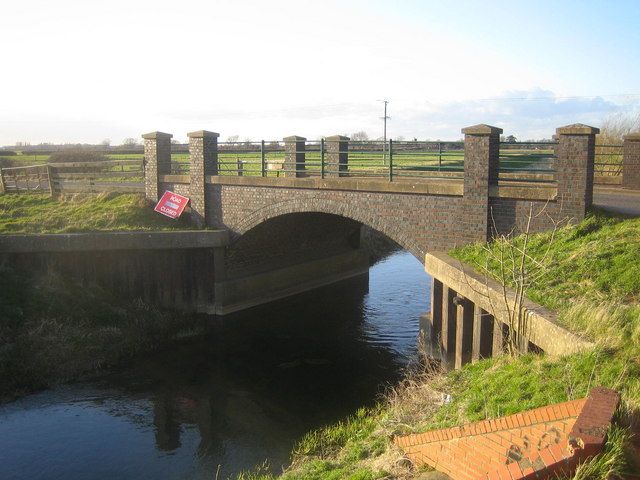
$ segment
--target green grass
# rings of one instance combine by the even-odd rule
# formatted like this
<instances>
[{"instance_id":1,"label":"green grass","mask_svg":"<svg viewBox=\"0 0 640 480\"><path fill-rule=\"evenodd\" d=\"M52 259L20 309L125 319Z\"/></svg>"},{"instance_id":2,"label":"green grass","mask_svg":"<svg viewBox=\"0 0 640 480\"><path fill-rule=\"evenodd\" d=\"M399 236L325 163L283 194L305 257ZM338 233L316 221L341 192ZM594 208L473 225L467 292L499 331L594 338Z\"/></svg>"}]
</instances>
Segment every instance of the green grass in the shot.
<instances>
[{"instance_id":1,"label":"green grass","mask_svg":"<svg viewBox=\"0 0 640 480\"><path fill-rule=\"evenodd\" d=\"M74 196L55 199L43 194L21 194L0 194L0 234L81 232L96 231L153 230L191 229L186 213L180 220L172 220L153 211L153 206L138 194L105 194L97 196Z\"/></svg>"},{"instance_id":2,"label":"green grass","mask_svg":"<svg viewBox=\"0 0 640 480\"><path fill-rule=\"evenodd\" d=\"M528 354L515 358L507 356L484 360L445 374L427 375L414 372L375 408L360 411L350 419L306 435L293 451L293 465L280 479L317 479L342 478L360 469L371 478L386 476L408 478L416 473L397 466L402 454L392 444L393 435L427 431L515 413L549 404L585 397L593 386L603 386L619 390L623 400L603 453L581 467L575 475L577 479L605 479L614 474L637 472L640 466L635 464L627 449L630 440L629 425L640 420L640 269L640 219L624 219L596 211L578 225L561 229L551 245L549 273L528 292L533 299L559 312L561 318L572 330L594 339L595 348L565 357ZM497 275L497 265L491 262L482 245L471 245L450 252L456 257ZM546 251L550 241L550 234L533 235L530 252L536 257ZM440 399L447 394L451 401L440 406ZM264 474L255 478L274 478Z\"/></svg>"}]
</instances>

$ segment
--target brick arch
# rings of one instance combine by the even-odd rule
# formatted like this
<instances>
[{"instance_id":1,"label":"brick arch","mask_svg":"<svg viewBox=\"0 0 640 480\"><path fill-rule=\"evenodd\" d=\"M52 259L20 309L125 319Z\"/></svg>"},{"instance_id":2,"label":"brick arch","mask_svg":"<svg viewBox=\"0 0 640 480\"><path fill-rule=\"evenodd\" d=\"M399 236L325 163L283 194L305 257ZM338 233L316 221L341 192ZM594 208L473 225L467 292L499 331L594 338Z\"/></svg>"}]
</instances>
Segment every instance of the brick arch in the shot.
<instances>
[{"instance_id":1,"label":"brick arch","mask_svg":"<svg viewBox=\"0 0 640 480\"><path fill-rule=\"evenodd\" d=\"M232 228L234 234L231 241L235 241L250 230L267 221L286 214L303 213L322 213L340 216L353 220L374 229L383 234L411 253L423 264L425 251L420 248L416 239L411 238L404 232L398 220L380 215L371 208L351 205L341 202L330 201L325 198L313 198L294 202L288 201L276 202L263 207L249 214L240 222Z\"/></svg>"}]
</instances>

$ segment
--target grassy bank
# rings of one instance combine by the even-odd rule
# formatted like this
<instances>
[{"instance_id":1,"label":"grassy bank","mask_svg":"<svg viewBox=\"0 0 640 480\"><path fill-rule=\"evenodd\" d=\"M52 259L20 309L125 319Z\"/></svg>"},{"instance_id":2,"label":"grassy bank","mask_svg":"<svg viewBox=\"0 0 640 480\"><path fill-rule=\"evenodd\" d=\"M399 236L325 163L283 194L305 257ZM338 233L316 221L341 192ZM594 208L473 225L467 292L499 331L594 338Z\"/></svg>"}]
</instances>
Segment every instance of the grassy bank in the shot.
<instances>
[{"instance_id":1,"label":"grassy bank","mask_svg":"<svg viewBox=\"0 0 640 480\"><path fill-rule=\"evenodd\" d=\"M561 320L573 330L594 339L596 346L592 350L560 358L529 354L516 358L505 357L487 360L447 373L414 370L373 409L363 410L348 420L307 435L294 450L292 467L278 478L288 479L338 479L413 478L420 473L410 468L392 441L393 435L426 431L509 414L549 404L584 397L593 386L601 385L621 391L623 401L604 453L577 473L576 478L607 478L618 473L639 471L630 452L630 426L637 425L640 417L640 237L640 219L621 219L596 212L577 226L564 228L556 234L549 253L551 259L548 274L528 293L533 299L559 312ZM489 255L480 245L473 245L451 252L458 258L497 274L497 266L488 261ZM549 233L533 236L531 253L535 256L546 252L550 239ZM240 476L245 479L270 479L276 478L263 470Z\"/></svg>"},{"instance_id":2,"label":"grassy bank","mask_svg":"<svg viewBox=\"0 0 640 480\"><path fill-rule=\"evenodd\" d=\"M60 382L69 380L107 365L111 365L135 354L153 349L174 338L188 333L198 325L193 317L169 314L152 309L139 302L122 302L97 286L81 285L53 273L30 277L0 261L0 399L6 399ZM25 233L53 233L110 230L159 230L191 228L185 219L177 222L157 214L141 195L103 195L95 197L66 197L55 199L39 194L9 194L0 196L0 234Z\"/></svg>"},{"instance_id":3,"label":"grassy bank","mask_svg":"<svg viewBox=\"0 0 640 480\"><path fill-rule=\"evenodd\" d=\"M0 268L0 400L6 400L53 384L70 380L103 367L115 364L136 354L154 349L181 336L192 334L201 328L201 321L194 316L166 313L151 308L140 302L122 302L97 286L82 285L52 273L31 277L22 274L3 264Z\"/></svg>"},{"instance_id":4,"label":"grassy bank","mask_svg":"<svg viewBox=\"0 0 640 480\"><path fill-rule=\"evenodd\" d=\"M189 229L193 228L186 219L172 220L153 211L153 206L140 194L104 194L96 196L69 196L55 199L43 194L0 194L0 234L35 233L52 233L98 231Z\"/></svg>"}]
</instances>

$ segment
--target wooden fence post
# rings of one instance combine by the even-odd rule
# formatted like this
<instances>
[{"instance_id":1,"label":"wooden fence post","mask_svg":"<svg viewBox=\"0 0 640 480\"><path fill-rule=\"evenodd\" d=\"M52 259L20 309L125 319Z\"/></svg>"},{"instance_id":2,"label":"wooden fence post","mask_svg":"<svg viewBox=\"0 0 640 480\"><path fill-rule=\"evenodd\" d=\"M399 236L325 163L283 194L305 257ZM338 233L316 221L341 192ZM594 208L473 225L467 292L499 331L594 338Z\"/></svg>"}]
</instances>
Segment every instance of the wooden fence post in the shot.
<instances>
[{"instance_id":1,"label":"wooden fence post","mask_svg":"<svg viewBox=\"0 0 640 480\"><path fill-rule=\"evenodd\" d=\"M53 175L53 171L50 165L51 164L46 164L48 183L48 184L50 192L50 196L53 197L55 196L55 189L54 182L52 177Z\"/></svg>"},{"instance_id":2,"label":"wooden fence post","mask_svg":"<svg viewBox=\"0 0 640 480\"><path fill-rule=\"evenodd\" d=\"M6 191L4 177L4 173L2 169L0 167L0 194L4 194Z\"/></svg>"}]
</instances>

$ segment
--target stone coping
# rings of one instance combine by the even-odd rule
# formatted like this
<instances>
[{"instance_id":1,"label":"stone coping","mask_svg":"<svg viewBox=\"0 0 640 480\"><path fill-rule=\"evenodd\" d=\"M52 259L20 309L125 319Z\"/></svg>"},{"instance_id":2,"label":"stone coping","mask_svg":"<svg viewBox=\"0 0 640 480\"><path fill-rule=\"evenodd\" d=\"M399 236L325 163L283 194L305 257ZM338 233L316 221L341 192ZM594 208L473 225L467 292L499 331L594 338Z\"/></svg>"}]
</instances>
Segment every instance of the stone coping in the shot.
<instances>
[{"instance_id":1,"label":"stone coping","mask_svg":"<svg viewBox=\"0 0 640 480\"><path fill-rule=\"evenodd\" d=\"M309 177L305 178L285 177L280 178L248 176L229 176L207 175L205 179L206 183L220 185L253 186L280 188L290 188L357 191L430 195L463 196L463 181L449 178L437 179L425 179L418 181L401 180L390 182L386 180L350 177L331 178ZM557 197L557 188L552 185L534 184L534 185L515 182L490 186L489 192L491 197L543 201L554 201ZM173 184L190 184L190 175L182 175L166 174L159 176L159 182Z\"/></svg>"},{"instance_id":2,"label":"stone coping","mask_svg":"<svg viewBox=\"0 0 640 480\"><path fill-rule=\"evenodd\" d=\"M225 246L229 244L228 230L210 230L212 231L120 232L103 232L81 233L5 235L0 235L0 253L72 252L79 251L145 250L210 248Z\"/></svg>"},{"instance_id":3,"label":"stone coping","mask_svg":"<svg viewBox=\"0 0 640 480\"><path fill-rule=\"evenodd\" d=\"M503 288L500 283L481 274L468 265L442 252L432 252L425 255L425 269L427 273L492 315L498 320L504 323L509 322L503 295ZM531 342L550 355L562 355L571 354L592 346L592 343L566 329L559 324L555 313L528 299L524 300L524 305L529 325L529 337ZM513 289L507 287L506 292L511 309L515 303L516 294Z\"/></svg>"}]
</instances>

